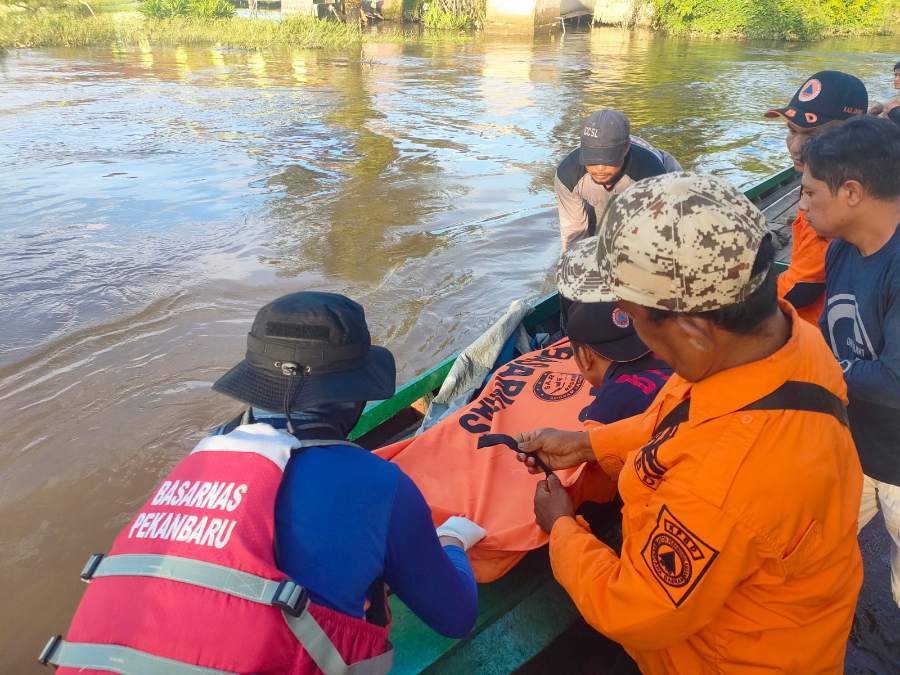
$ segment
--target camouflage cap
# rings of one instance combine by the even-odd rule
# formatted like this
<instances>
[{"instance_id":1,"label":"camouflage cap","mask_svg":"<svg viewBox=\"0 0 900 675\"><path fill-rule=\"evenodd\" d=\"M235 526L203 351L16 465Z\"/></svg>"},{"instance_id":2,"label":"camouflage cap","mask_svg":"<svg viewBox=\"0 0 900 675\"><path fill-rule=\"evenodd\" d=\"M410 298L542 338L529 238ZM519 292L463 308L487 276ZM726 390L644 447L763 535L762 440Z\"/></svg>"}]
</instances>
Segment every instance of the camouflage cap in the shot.
<instances>
[{"instance_id":1,"label":"camouflage cap","mask_svg":"<svg viewBox=\"0 0 900 675\"><path fill-rule=\"evenodd\" d=\"M599 243L599 236L592 236L579 241L567 250L560 260L557 272L557 284L560 292L565 298L586 303L605 302L613 302L618 299L610 284L610 275L601 273L599 260L597 254Z\"/></svg>"},{"instance_id":2,"label":"camouflage cap","mask_svg":"<svg viewBox=\"0 0 900 675\"><path fill-rule=\"evenodd\" d=\"M710 176L679 172L640 180L611 202L598 228L600 235L582 241L565 254L559 265L557 279L560 292L566 298L587 302L630 301L643 306L678 312L698 312L715 310L741 302L761 285L766 274L751 275L759 247L768 231L765 217L741 192L723 180Z\"/></svg>"}]
</instances>

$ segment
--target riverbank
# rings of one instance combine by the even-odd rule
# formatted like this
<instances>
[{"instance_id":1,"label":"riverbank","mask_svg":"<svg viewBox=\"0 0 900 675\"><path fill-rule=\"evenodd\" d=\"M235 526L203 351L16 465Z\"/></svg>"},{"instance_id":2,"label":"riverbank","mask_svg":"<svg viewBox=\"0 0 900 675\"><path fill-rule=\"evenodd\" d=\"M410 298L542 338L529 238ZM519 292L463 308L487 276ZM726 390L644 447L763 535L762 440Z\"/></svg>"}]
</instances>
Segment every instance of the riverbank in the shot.
<instances>
[{"instance_id":1,"label":"riverbank","mask_svg":"<svg viewBox=\"0 0 900 675\"><path fill-rule=\"evenodd\" d=\"M670 34L726 37L741 39L770 39L808 41L830 37L897 34L900 29L900 0L755 0L751 3L744 0L641 0L640 8L654 29Z\"/></svg>"},{"instance_id":2,"label":"riverbank","mask_svg":"<svg viewBox=\"0 0 900 675\"><path fill-rule=\"evenodd\" d=\"M146 18L136 13L101 14L96 16L79 16L70 14L38 12L18 12L2 15L0 22L0 49L47 47L128 47L153 46L187 47L218 46L228 48L255 49L285 46L303 48L324 48L347 47L361 43L363 36L359 26L333 21L321 21L306 17L293 17L278 21L246 18L208 19L193 17L175 17L163 19Z\"/></svg>"},{"instance_id":3,"label":"riverbank","mask_svg":"<svg viewBox=\"0 0 900 675\"><path fill-rule=\"evenodd\" d=\"M24 11L0 7L0 49L54 47L137 47L156 46L189 47L215 46L227 48L258 49L273 47L319 48L351 47L366 40L366 34L358 24L293 17L284 19L239 17L213 18L186 16L151 18L134 11L134 3L125 3L131 11L99 11L90 16L83 7L71 5L67 11ZM807 41L836 36L856 36L900 33L900 0L833 0L825 4L814 0L762 0L750 3L736 0L644 0L642 4L636 3L632 21L648 26L656 32L672 35L740 39L775 39ZM484 19L461 16L456 20L450 13L438 11L436 3L421 17L422 25L435 29L424 33L417 28L410 30L399 23L387 23L377 34L381 42L419 42L423 40L466 41L479 34L468 30Z\"/></svg>"}]
</instances>

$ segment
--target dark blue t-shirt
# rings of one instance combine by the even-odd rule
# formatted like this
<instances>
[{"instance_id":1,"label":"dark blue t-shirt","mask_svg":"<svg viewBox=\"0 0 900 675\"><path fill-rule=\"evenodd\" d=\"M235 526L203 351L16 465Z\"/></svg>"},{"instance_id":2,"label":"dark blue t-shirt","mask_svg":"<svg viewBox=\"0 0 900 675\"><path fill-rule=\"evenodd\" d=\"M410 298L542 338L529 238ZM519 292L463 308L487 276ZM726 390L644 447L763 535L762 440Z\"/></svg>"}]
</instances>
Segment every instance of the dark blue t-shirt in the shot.
<instances>
[{"instance_id":1,"label":"dark blue t-shirt","mask_svg":"<svg viewBox=\"0 0 900 675\"><path fill-rule=\"evenodd\" d=\"M626 363L615 362L611 364L604 376L604 381L601 387L591 389L591 394L595 396L594 401L580 412L579 419L583 422L589 420L605 424L609 424L645 411L653 401L656 395L672 374L672 368L651 353L640 359Z\"/></svg>"},{"instance_id":2,"label":"dark blue t-shirt","mask_svg":"<svg viewBox=\"0 0 900 675\"><path fill-rule=\"evenodd\" d=\"M824 337L843 368L848 389L850 426L865 474L880 481L900 486L900 359L900 225L892 237L878 252L863 257L856 247L844 240L835 240L830 244L826 258L826 306L819 323Z\"/></svg>"},{"instance_id":3,"label":"dark blue t-shirt","mask_svg":"<svg viewBox=\"0 0 900 675\"><path fill-rule=\"evenodd\" d=\"M369 592L378 581L383 581L422 621L443 635L459 639L468 633L477 617L477 589L472 568L463 550L455 546L441 547L426 502L417 487L398 467L362 449L347 445L329 445L296 450L288 462L275 507L276 549L279 568L308 590L313 601L351 616L362 617ZM282 427L283 420L257 420Z\"/></svg>"}]
</instances>

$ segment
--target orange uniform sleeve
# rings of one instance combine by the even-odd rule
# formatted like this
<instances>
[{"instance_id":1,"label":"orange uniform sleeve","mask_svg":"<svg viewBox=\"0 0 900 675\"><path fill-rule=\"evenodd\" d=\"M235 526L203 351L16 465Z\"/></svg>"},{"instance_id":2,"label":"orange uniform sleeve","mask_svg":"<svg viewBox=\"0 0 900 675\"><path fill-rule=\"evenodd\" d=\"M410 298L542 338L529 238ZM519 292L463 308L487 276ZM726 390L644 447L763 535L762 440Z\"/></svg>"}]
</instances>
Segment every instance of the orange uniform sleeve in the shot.
<instances>
[{"instance_id":1,"label":"orange uniform sleeve","mask_svg":"<svg viewBox=\"0 0 900 675\"><path fill-rule=\"evenodd\" d=\"M825 257L829 242L816 234L806 219L804 211L800 211L792 225L792 249L790 265L778 278L778 297L789 301L798 311L807 307L821 309L821 303L825 289ZM818 315L808 319L814 323L818 319Z\"/></svg>"},{"instance_id":2,"label":"orange uniform sleeve","mask_svg":"<svg viewBox=\"0 0 900 675\"><path fill-rule=\"evenodd\" d=\"M679 498L674 489L663 486L646 507L645 527L626 534L621 558L571 518L558 518L551 533L550 556L554 576L568 593L587 622L600 632L630 648L642 650L664 649L685 639L714 619L736 586L763 563L751 534L721 511L701 500L683 495Z\"/></svg>"},{"instance_id":3,"label":"orange uniform sleeve","mask_svg":"<svg viewBox=\"0 0 900 675\"><path fill-rule=\"evenodd\" d=\"M590 426L586 429L594 455L601 468L613 479L617 478L624 464L625 459L628 453L646 444L652 436L656 418L655 407L651 406L647 412L606 425Z\"/></svg>"}]
</instances>

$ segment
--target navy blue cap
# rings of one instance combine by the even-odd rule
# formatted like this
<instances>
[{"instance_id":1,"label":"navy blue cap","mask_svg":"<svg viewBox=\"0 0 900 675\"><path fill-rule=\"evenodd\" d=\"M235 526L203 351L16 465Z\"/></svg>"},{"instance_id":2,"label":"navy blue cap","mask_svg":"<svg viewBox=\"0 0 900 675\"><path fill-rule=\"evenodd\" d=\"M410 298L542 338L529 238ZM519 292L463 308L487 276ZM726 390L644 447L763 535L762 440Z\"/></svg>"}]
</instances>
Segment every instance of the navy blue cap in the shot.
<instances>
[{"instance_id":1,"label":"navy blue cap","mask_svg":"<svg viewBox=\"0 0 900 675\"><path fill-rule=\"evenodd\" d=\"M865 86L860 79L852 75L838 71L820 71L806 80L797 91L786 107L769 109L765 114L767 118L781 116L800 127L813 128L837 120L846 120L853 116L866 113L868 106L868 94Z\"/></svg>"},{"instance_id":2,"label":"navy blue cap","mask_svg":"<svg viewBox=\"0 0 900 675\"><path fill-rule=\"evenodd\" d=\"M637 334L631 317L614 302L586 302L573 301L561 296L561 310L564 316L566 333L572 341L588 346L603 357L612 361L623 362L633 361L646 355L650 351Z\"/></svg>"}]
</instances>

